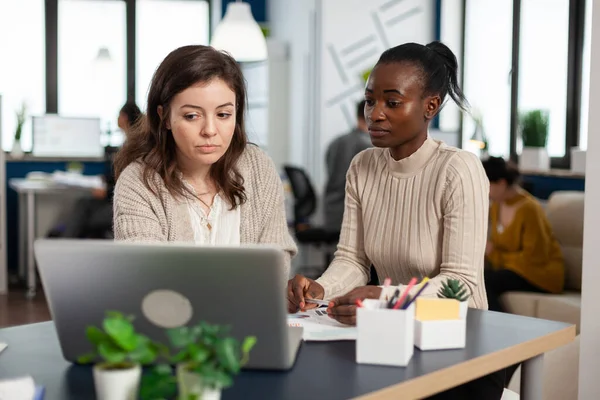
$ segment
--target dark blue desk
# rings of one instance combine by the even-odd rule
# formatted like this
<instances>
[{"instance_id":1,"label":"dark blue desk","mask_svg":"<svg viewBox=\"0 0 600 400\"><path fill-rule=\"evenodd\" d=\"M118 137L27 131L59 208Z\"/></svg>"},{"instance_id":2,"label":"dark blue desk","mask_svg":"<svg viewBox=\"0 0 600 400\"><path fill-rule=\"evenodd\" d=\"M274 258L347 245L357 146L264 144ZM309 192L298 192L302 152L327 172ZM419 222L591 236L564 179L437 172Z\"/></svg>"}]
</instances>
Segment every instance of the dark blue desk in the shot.
<instances>
[{"instance_id":1,"label":"dark blue desk","mask_svg":"<svg viewBox=\"0 0 600 400\"><path fill-rule=\"evenodd\" d=\"M518 316L470 309L468 316L466 349L422 352L416 349L410 364L404 368L361 365L355 363L355 342L303 343L294 368L287 372L245 371L237 378L234 386L223 392L222 400L247 399L268 399L287 400L326 399L330 400L354 398L369 399L409 399L425 397L475 379L524 360L521 400L542 399L542 380L543 353L569 343L575 336L575 326L561 323ZM46 400L83 400L95 398L91 368L71 365L62 358L53 323L49 322L0 330L0 341L9 345L0 355L0 377L4 378L31 375L37 383L46 386Z\"/></svg>"}]
</instances>

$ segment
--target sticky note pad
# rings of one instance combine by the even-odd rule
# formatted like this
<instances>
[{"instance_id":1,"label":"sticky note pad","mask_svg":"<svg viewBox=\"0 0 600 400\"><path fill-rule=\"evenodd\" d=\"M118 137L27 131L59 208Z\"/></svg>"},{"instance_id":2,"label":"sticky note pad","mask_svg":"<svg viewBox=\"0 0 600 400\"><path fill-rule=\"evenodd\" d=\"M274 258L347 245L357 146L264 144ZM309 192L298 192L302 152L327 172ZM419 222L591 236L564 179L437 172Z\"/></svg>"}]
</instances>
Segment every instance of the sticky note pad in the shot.
<instances>
[{"instance_id":1,"label":"sticky note pad","mask_svg":"<svg viewBox=\"0 0 600 400\"><path fill-rule=\"evenodd\" d=\"M453 299L418 298L417 297L416 304L415 319L422 321L441 320L454 320L459 319L460 313L460 304L457 300Z\"/></svg>"}]
</instances>

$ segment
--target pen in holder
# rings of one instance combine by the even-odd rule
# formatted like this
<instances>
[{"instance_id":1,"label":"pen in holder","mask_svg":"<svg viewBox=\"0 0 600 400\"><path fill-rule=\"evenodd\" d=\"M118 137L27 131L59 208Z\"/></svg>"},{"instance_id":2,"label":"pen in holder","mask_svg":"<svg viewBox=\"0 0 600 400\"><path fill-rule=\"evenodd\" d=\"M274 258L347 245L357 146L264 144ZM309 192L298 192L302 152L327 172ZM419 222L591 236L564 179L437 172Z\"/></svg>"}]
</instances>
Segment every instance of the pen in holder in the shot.
<instances>
[{"instance_id":1,"label":"pen in holder","mask_svg":"<svg viewBox=\"0 0 600 400\"><path fill-rule=\"evenodd\" d=\"M408 309L399 309L381 308L378 300L366 299L362 301L362 307L357 307L357 329L356 352L356 362L362 364L370 364L394 366L405 366L409 363L414 351L414 304L409 305Z\"/></svg>"}]
</instances>

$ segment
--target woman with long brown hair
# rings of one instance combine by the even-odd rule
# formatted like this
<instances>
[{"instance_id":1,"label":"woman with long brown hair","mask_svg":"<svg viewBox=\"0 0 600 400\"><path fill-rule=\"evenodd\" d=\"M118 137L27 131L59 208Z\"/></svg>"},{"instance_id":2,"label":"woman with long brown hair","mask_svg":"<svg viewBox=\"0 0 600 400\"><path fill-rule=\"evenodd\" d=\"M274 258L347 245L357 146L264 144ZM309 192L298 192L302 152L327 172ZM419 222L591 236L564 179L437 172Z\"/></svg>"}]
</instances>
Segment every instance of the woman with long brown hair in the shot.
<instances>
[{"instance_id":1,"label":"woman with long brown hair","mask_svg":"<svg viewBox=\"0 0 600 400\"><path fill-rule=\"evenodd\" d=\"M281 180L271 159L256 146L249 144L244 127L244 114L246 103L246 90L243 75L235 60L227 54L206 46L194 45L179 48L170 53L160 65L154 75L149 90L146 115L131 132L115 160L115 172L117 179L114 197L114 231L116 240L191 242L200 245L237 245L247 243L275 245L285 250L287 271L291 258L298 251L287 227Z\"/></svg>"}]
</instances>

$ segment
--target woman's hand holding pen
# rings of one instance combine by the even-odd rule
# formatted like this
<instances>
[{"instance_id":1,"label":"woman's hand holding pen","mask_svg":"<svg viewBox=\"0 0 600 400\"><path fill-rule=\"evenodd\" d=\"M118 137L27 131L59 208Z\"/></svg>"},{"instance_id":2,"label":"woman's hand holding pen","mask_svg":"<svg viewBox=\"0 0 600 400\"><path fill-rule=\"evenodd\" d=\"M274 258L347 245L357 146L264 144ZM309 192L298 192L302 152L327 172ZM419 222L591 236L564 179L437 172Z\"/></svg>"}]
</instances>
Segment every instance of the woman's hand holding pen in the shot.
<instances>
[{"instance_id":1,"label":"woman's hand holding pen","mask_svg":"<svg viewBox=\"0 0 600 400\"><path fill-rule=\"evenodd\" d=\"M349 325L356 325L356 304L357 300L361 301L368 298L371 299L379 299L382 291L381 287L369 285L356 288L345 295L337 298L331 301L327 310L329 316L341 323Z\"/></svg>"},{"instance_id":2,"label":"woman's hand holding pen","mask_svg":"<svg viewBox=\"0 0 600 400\"><path fill-rule=\"evenodd\" d=\"M297 274L295 277L288 281L287 293L288 303L288 313L294 313L300 310L301 311L318 307L318 304L308 303L307 304L306 299L323 299L324 295L324 289L320 284L313 280Z\"/></svg>"}]
</instances>

